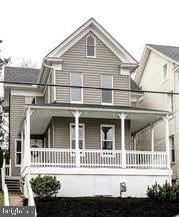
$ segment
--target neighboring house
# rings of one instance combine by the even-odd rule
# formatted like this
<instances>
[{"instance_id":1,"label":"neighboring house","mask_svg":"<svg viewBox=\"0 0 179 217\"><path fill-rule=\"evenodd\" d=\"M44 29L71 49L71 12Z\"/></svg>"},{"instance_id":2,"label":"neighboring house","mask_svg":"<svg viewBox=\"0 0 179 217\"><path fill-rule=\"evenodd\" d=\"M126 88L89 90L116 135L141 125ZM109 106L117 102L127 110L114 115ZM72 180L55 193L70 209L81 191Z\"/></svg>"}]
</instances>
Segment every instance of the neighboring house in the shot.
<instances>
[{"instance_id":1,"label":"neighboring house","mask_svg":"<svg viewBox=\"0 0 179 217\"><path fill-rule=\"evenodd\" d=\"M167 110L171 112L169 124L170 128L170 155L171 165L173 170L173 174L172 178L174 182L179 180L179 119L179 115L178 111L179 105L179 95L172 95L172 92L179 92L179 47L176 47L160 45L147 44L145 47L140 64L140 66L137 71L135 79L136 83L141 86L143 90L148 90L161 91L168 92L168 94L157 94L145 93L145 95L142 99L138 104L139 106L144 108L161 109ZM155 150L160 149L160 144L162 144L162 138L163 140L161 129L162 125L157 129L158 140L156 143Z\"/></svg>"},{"instance_id":2,"label":"neighboring house","mask_svg":"<svg viewBox=\"0 0 179 217\"><path fill-rule=\"evenodd\" d=\"M138 65L135 59L99 24L94 19L90 19L47 55L44 59L40 70L9 67L5 67L5 81L23 82L27 84L18 85L9 83L5 83L5 104L9 102L10 116L10 151L12 178L22 178L22 180L42 174L55 175L61 182L60 196L97 196L101 195L119 197L120 193L120 187L122 183L126 183L127 191L122 195L141 197L146 195L147 186L156 183L163 183L170 180L170 170L168 158L169 152L168 125L167 112L162 110L144 109L136 107L136 102L143 94L139 91L140 89L130 77ZM165 138L164 151L157 152L140 150L135 139L135 134L150 124L164 118L166 127L164 132ZM52 84L55 86L29 85L27 83L34 83Z\"/></svg>"}]
</instances>

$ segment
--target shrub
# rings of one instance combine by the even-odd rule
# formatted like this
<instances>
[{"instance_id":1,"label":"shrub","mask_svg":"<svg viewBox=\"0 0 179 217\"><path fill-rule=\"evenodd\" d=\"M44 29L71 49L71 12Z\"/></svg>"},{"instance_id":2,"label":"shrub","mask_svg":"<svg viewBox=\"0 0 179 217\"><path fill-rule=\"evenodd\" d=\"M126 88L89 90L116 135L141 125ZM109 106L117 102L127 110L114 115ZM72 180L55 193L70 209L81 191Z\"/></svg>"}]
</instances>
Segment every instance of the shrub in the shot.
<instances>
[{"instance_id":1,"label":"shrub","mask_svg":"<svg viewBox=\"0 0 179 217\"><path fill-rule=\"evenodd\" d=\"M38 197L42 199L43 198L49 198L56 195L61 187L60 182L56 180L56 177L48 176L43 176L43 177L39 175L39 176L35 177L37 178L31 179L31 183L32 189L35 194L37 194Z\"/></svg>"},{"instance_id":2,"label":"shrub","mask_svg":"<svg viewBox=\"0 0 179 217\"><path fill-rule=\"evenodd\" d=\"M150 199L158 201L164 201L169 202L174 201L178 199L179 199L179 185L173 184L175 185L171 185L168 183L166 181L164 185L160 185L156 183L151 187L148 186L147 191L147 195Z\"/></svg>"}]
</instances>

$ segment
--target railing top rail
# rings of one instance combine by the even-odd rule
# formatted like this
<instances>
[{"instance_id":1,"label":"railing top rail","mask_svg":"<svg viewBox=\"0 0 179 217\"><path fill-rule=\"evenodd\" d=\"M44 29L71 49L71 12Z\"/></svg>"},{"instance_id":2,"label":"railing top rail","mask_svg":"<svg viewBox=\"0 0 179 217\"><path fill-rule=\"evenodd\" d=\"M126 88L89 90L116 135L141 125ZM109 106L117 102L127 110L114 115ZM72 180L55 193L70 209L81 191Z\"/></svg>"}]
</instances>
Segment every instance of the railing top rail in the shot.
<instances>
[{"instance_id":1,"label":"railing top rail","mask_svg":"<svg viewBox=\"0 0 179 217\"><path fill-rule=\"evenodd\" d=\"M140 151L130 150L126 150L127 153L140 154L156 154L167 155L167 152L159 151L153 151L155 152L149 151Z\"/></svg>"}]
</instances>

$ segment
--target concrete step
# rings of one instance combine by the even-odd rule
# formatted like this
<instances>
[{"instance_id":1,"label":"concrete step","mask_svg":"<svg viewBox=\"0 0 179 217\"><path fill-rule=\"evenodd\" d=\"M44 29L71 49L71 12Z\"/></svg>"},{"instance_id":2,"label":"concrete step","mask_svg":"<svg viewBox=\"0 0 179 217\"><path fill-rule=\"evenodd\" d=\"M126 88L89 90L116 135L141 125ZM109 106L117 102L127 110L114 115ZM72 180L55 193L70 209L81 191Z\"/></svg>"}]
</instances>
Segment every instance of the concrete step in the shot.
<instances>
[{"instance_id":1,"label":"concrete step","mask_svg":"<svg viewBox=\"0 0 179 217\"><path fill-rule=\"evenodd\" d=\"M16 179L6 179L5 181L7 185L9 192L20 192L20 181Z\"/></svg>"}]
</instances>

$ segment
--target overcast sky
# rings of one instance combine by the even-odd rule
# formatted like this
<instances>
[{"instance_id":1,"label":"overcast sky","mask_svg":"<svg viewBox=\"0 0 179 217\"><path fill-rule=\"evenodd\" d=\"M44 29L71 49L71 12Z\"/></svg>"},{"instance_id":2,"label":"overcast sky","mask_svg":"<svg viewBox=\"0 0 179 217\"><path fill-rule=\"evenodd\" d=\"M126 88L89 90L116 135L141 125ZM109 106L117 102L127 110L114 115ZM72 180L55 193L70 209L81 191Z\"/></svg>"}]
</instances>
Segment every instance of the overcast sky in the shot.
<instances>
[{"instance_id":1,"label":"overcast sky","mask_svg":"<svg viewBox=\"0 0 179 217\"><path fill-rule=\"evenodd\" d=\"M42 58L77 28L90 18L93 17L111 34L139 61L144 47L146 43L152 43L179 46L179 30L178 26L179 16L179 0L89 0L0 0L0 38L4 41L1 46L2 54L7 57L11 57L13 65L17 64L22 58L31 59L39 68L42 61Z\"/></svg>"}]
</instances>

